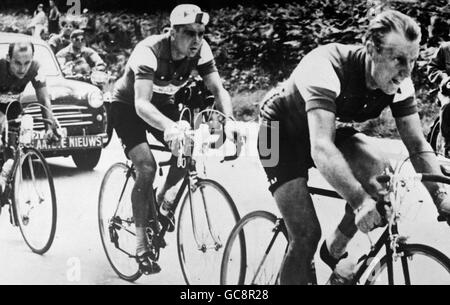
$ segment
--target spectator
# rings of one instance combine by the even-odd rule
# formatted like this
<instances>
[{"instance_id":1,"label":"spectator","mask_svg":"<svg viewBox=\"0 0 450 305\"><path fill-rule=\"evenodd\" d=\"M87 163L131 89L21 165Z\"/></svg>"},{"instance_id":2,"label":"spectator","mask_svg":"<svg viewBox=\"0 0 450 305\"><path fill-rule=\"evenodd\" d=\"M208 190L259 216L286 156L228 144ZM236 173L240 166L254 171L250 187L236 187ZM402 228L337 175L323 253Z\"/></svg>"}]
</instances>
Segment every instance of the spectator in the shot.
<instances>
[{"instance_id":1,"label":"spectator","mask_svg":"<svg viewBox=\"0 0 450 305\"><path fill-rule=\"evenodd\" d=\"M40 38L42 38L42 34L46 32L45 28L47 23L47 17L44 11L44 7L42 3L39 3L36 10L34 13L34 16L31 22L29 27L31 30L32 36Z\"/></svg>"},{"instance_id":2,"label":"spectator","mask_svg":"<svg viewBox=\"0 0 450 305\"><path fill-rule=\"evenodd\" d=\"M64 73L70 75L79 72L78 70L88 73L90 72L92 68L104 71L107 66L96 51L86 46L85 36L83 31L79 29L72 31L70 38L72 42L66 47L58 52L56 55L57 58L60 63Z\"/></svg>"},{"instance_id":3,"label":"spectator","mask_svg":"<svg viewBox=\"0 0 450 305\"><path fill-rule=\"evenodd\" d=\"M70 36L73 31L78 28L78 23L73 20L63 20L61 23L61 30L60 34L53 34L48 41L48 43L54 53L55 54L56 54L62 49L66 47L70 44Z\"/></svg>"},{"instance_id":4,"label":"spectator","mask_svg":"<svg viewBox=\"0 0 450 305\"><path fill-rule=\"evenodd\" d=\"M50 34L55 33L55 34L59 32L60 31L59 26L59 20L61 15L57 6L56 5L54 0L49 0L50 12L49 10L48 33Z\"/></svg>"},{"instance_id":5,"label":"spectator","mask_svg":"<svg viewBox=\"0 0 450 305\"><path fill-rule=\"evenodd\" d=\"M140 26L140 34L142 39L152 35L157 34L155 30L155 26L153 25L152 24L149 19L141 19Z\"/></svg>"},{"instance_id":6,"label":"spectator","mask_svg":"<svg viewBox=\"0 0 450 305\"><path fill-rule=\"evenodd\" d=\"M442 18L438 16L432 16L431 19L429 30L429 35L428 46L433 47L439 47L440 42L448 41L450 40L449 33L450 28L448 23L447 20Z\"/></svg>"}]
</instances>

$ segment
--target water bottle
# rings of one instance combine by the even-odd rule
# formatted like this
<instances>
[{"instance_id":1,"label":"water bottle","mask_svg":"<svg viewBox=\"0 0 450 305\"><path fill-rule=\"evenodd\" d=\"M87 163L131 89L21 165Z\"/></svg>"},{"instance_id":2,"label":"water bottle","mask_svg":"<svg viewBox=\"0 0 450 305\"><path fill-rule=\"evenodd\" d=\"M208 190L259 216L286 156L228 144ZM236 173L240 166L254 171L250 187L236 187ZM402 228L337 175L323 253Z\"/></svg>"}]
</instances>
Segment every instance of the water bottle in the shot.
<instances>
[{"instance_id":1,"label":"water bottle","mask_svg":"<svg viewBox=\"0 0 450 305\"><path fill-rule=\"evenodd\" d=\"M13 159L8 159L3 165L0 175L0 187L1 187L0 191L3 192L5 188L6 184L13 167L14 161Z\"/></svg>"},{"instance_id":2,"label":"water bottle","mask_svg":"<svg viewBox=\"0 0 450 305\"><path fill-rule=\"evenodd\" d=\"M31 144L32 140L33 132L33 118L30 114L26 114L22 116L21 122L20 133L19 142L23 144Z\"/></svg>"}]
</instances>

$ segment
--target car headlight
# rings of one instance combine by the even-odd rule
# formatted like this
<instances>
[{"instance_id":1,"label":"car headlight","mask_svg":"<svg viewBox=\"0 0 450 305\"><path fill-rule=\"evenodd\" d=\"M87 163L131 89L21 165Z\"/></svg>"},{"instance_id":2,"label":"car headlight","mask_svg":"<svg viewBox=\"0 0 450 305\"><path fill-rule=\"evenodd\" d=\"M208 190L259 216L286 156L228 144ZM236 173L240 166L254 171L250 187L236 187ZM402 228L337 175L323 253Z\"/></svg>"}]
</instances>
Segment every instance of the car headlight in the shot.
<instances>
[{"instance_id":1,"label":"car headlight","mask_svg":"<svg viewBox=\"0 0 450 305\"><path fill-rule=\"evenodd\" d=\"M90 93L88 98L88 102L90 106L94 108L98 108L102 106L103 104L103 97L101 93L97 91L93 91L95 92Z\"/></svg>"}]
</instances>

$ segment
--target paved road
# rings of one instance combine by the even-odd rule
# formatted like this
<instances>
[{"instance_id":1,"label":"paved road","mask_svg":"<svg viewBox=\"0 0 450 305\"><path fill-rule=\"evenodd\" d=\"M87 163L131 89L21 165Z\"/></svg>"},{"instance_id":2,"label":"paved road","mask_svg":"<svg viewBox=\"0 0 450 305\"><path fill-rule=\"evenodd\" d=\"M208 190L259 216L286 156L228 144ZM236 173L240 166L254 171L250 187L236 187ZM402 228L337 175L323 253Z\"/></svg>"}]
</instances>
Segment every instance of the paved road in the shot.
<instances>
[{"instance_id":1,"label":"paved road","mask_svg":"<svg viewBox=\"0 0 450 305\"><path fill-rule=\"evenodd\" d=\"M77 170L70 158L54 158L49 160L54 177L58 202L58 223L55 241L49 252L43 256L33 254L24 243L18 229L9 224L7 210L3 211L0 217L0 284L127 284L116 276L106 260L99 237L97 222L97 201L100 184L104 173L112 163L124 160L124 155L116 137L105 151L99 164L94 171L84 172ZM237 161L221 164L217 164L217 158L213 158L207 162L207 176L218 181L226 187L236 203L241 215L257 209L265 209L277 213L273 200L266 188L267 182L255 154L254 143L254 128L251 128L251 135L248 147L244 150L245 154ZM413 240L425 242L437 247L446 253L450 253L450 230L445 225L436 223L429 197L421 187L412 191L411 198L422 198L424 202L413 209L404 229L412 234ZM167 236L168 247L163 250L160 262L163 271L159 274L141 278L136 284L184 284L177 257L175 233ZM337 224L343 212L343 202L339 200L332 200L321 198L314 199L322 227L323 236L327 236ZM396 157L405 153L403 147L396 141L378 141L382 147ZM357 236L351 247L355 255L367 251L369 245L367 237L362 235ZM324 282L329 274L323 264L316 258L319 282ZM322 186L327 184L312 170L312 184ZM157 184L161 183L161 178L157 177ZM211 284L217 283L211 279Z\"/></svg>"}]
</instances>

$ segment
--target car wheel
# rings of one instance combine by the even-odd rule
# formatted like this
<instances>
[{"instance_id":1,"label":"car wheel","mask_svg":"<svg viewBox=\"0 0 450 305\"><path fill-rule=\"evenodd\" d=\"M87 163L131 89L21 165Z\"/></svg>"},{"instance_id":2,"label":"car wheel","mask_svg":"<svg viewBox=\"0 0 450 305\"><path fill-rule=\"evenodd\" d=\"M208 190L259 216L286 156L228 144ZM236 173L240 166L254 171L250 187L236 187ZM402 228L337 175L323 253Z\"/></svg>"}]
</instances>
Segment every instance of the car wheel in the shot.
<instances>
[{"instance_id":1,"label":"car wheel","mask_svg":"<svg viewBox=\"0 0 450 305\"><path fill-rule=\"evenodd\" d=\"M87 150L73 153L72 158L74 162L79 169L86 170L93 170L98 163L101 155L101 149L96 149L94 150Z\"/></svg>"}]
</instances>

